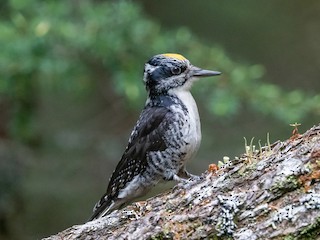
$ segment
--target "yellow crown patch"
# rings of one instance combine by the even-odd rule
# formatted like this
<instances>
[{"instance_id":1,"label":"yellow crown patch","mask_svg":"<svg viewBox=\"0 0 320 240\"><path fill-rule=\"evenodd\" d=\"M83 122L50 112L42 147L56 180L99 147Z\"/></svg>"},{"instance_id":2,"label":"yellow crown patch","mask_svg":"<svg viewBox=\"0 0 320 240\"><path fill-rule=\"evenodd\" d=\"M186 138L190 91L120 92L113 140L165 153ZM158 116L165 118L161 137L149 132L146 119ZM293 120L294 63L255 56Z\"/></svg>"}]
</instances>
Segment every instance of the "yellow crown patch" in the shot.
<instances>
[{"instance_id":1,"label":"yellow crown patch","mask_svg":"<svg viewBox=\"0 0 320 240\"><path fill-rule=\"evenodd\" d=\"M173 58L181 61L187 60L185 57L179 54L173 53L168 53L164 54L161 54L164 56L169 58Z\"/></svg>"}]
</instances>

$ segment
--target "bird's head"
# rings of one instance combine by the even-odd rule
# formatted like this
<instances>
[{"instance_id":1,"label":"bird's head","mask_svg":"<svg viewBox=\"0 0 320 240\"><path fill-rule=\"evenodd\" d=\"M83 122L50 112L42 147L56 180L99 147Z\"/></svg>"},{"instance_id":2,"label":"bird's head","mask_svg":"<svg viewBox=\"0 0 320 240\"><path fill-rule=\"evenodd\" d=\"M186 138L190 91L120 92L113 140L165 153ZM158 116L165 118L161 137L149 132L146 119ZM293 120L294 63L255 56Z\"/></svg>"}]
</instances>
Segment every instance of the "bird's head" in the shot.
<instances>
[{"instance_id":1,"label":"bird's head","mask_svg":"<svg viewBox=\"0 0 320 240\"><path fill-rule=\"evenodd\" d=\"M221 73L216 71L206 70L196 67L191 64L188 59L179 54L170 53L154 55L145 65L144 72L144 82L149 95L157 95L166 94L170 91L181 90L188 90L191 88L192 84L196 78L201 77L207 77L211 76L220 75Z\"/></svg>"}]
</instances>

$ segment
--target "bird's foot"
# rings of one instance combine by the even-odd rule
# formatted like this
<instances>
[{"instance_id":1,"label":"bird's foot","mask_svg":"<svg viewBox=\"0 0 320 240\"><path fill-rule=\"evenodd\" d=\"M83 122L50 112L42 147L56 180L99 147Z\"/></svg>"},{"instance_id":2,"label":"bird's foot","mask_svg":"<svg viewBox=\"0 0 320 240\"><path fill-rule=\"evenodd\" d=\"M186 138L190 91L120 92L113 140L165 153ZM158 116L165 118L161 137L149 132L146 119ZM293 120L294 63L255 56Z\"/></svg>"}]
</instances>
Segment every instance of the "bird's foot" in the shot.
<instances>
[{"instance_id":1,"label":"bird's foot","mask_svg":"<svg viewBox=\"0 0 320 240\"><path fill-rule=\"evenodd\" d=\"M178 175L181 178L185 179L189 181L194 181L201 180L202 178L201 176L195 175L190 173L185 170L183 170L179 172Z\"/></svg>"},{"instance_id":2,"label":"bird's foot","mask_svg":"<svg viewBox=\"0 0 320 240\"><path fill-rule=\"evenodd\" d=\"M194 175L192 173L189 179L189 180L194 181L198 181L203 179L203 177L198 175Z\"/></svg>"}]
</instances>

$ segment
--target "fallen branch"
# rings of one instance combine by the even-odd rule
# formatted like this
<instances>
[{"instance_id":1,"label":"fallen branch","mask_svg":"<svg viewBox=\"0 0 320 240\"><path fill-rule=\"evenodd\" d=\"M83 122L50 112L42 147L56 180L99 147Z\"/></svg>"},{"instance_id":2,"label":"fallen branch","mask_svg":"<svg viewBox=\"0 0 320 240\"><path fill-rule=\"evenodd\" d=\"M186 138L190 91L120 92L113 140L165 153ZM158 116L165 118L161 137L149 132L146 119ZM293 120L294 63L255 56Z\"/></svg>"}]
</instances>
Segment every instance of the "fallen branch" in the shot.
<instances>
[{"instance_id":1,"label":"fallen branch","mask_svg":"<svg viewBox=\"0 0 320 240\"><path fill-rule=\"evenodd\" d=\"M243 156L227 162L218 170L213 164L200 180L191 180L186 184L179 184L170 192L151 198L144 202L137 202L123 209L112 213L104 218L81 225L76 225L46 239L164 239L196 239L214 237L222 239L269 239L279 239L283 237L316 239L320 232L320 125L312 128L302 135L296 131L290 139L284 142L278 142L255 151L250 147Z\"/></svg>"}]
</instances>

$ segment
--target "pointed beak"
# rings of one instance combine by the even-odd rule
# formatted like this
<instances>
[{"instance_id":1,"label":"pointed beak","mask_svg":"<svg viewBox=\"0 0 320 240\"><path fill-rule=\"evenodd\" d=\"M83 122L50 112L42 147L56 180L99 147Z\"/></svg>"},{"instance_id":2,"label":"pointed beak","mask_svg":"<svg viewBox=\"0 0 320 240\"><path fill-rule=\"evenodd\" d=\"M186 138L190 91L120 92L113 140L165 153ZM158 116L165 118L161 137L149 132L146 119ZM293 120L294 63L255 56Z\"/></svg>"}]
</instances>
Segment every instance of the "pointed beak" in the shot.
<instances>
[{"instance_id":1,"label":"pointed beak","mask_svg":"<svg viewBox=\"0 0 320 240\"><path fill-rule=\"evenodd\" d=\"M191 76L196 77L207 77L212 76L221 75L221 72L208 70L202 69L198 67L192 66L190 72Z\"/></svg>"}]
</instances>

